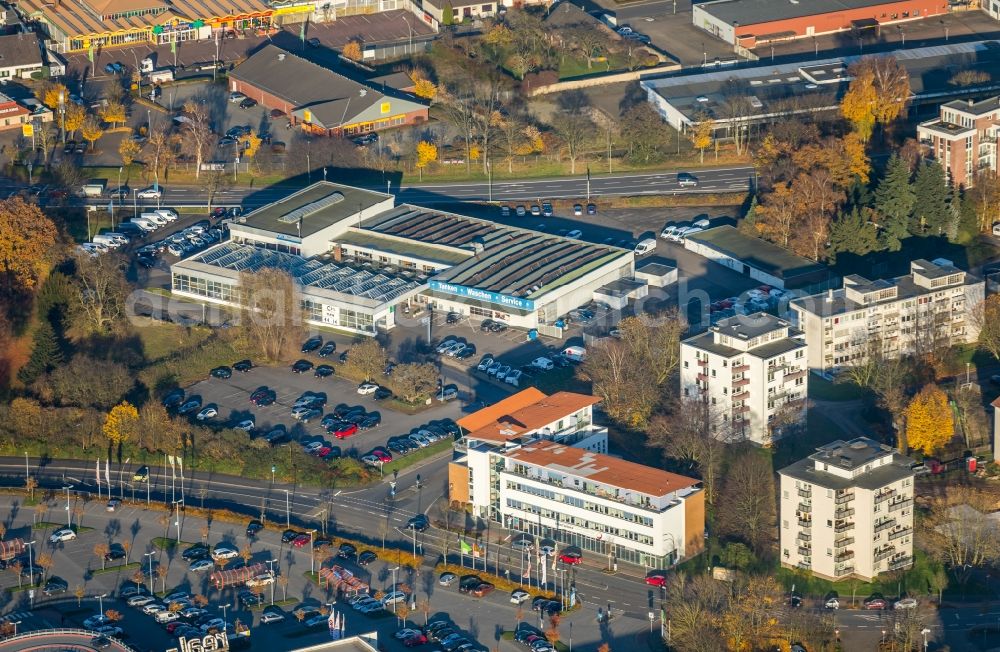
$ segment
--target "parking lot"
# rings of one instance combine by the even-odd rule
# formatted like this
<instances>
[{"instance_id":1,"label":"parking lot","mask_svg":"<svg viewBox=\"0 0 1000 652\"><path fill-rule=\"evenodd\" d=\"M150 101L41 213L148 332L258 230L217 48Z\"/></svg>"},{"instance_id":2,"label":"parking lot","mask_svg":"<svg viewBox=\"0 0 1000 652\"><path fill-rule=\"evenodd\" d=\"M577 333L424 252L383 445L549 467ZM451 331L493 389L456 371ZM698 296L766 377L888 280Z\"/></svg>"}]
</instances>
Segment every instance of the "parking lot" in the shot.
<instances>
[{"instance_id":1,"label":"parking lot","mask_svg":"<svg viewBox=\"0 0 1000 652\"><path fill-rule=\"evenodd\" d=\"M461 406L459 402L437 403L432 408L413 416L388 409L371 395L359 395L355 384L336 377L316 378L312 370L299 374L293 373L289 366L271 367L261 366L246 373L234 372L230 379L210 378L186 388L187 398L200 397L203 407L211 404L217 406L218 416L206 421L206 425L231 426L247 419L254 419L256 436L261 436L279 426L285 426L293 441L305 444L324 439L328 445L340 447L343 455L363 455L376 446L384 446L388 438L407 433L431 420L460 417ZM369 430L361 430L346 439L338 440L326 432L318 417L304 423L291 417L290 413L296 400L306 391L327 393L327 405L323 414L329 414L340 404L363 407L368 413L378 413L381 417L381 424ZM276 392L276 402L264 407L257 407L250 402L250 393L265 386ZM337 368L336 355L326 359L306 353L302 357L317 364L329 364Z\"/></svg>"}]
</instances>

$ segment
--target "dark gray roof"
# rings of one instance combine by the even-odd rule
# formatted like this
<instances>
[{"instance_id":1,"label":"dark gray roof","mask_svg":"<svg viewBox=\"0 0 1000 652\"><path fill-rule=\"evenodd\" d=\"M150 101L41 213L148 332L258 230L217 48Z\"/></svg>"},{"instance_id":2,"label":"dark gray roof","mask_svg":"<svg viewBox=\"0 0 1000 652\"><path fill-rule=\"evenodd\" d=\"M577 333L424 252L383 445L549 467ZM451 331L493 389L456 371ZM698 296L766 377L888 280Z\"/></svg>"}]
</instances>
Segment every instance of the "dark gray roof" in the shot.
<instances>
[{"instance_id":1,"label":"dark gray roof","mask_svg":"<svg viewBox=\"0 0 1000 652\"><path fill-rule=\"evenodd\" d=\"M950 108L974 115L982 115L997 111L1000 107L1000 96L995 96L980 101L968 100L956 100L942 105L945 107Z\"/></svg>"},{"instance_id":2,"label":"dark gray roof","mask_svg":"<svg viewBox=\"0 0 1000 652\"><path fill-rule=\"evenodd\" d=\"M763 345L753 348L749 353L754 356L766 360L797 349L805 348L806 344L802 341L790 337L773 341Z\"/></svg>"},{"instance_id":3,"label":"dark gray roof","mask_svg":"<svg viewBox=\"0 0 1000 652\"><path fill-rule=\"evenodd\" d=\"M368 79L368 83L373 86L382 90L388 89L401 90L414 87L414 82L408 74L401 72L396 72Z\"/></svg>"},{"instance_id":4,"label":"dark gray roof","mask_svg":"<svg viewBox=\"0 0 1000 652\"><path fill-rule=\"evenodd\" d=\"M39 43L34 33L22 34L0 36L0 68L19 66L39 65L42 63L42 58Z\"/></svg>"},{"instance_id":5,"label":"dark gray roof","mask_svg":"<svg viewBox=\"0 0 1000 652\"><path fill-rule=\"evenodd\" d=\"M697 5L713 16L731 25L738 22L737 35L752 34L752 30L743 30L743 26L751 26L755 24L838 12L887 4L890 0L797 0L793 2L786 0L720 0L716 2L701 3Z\"/></svg>"},{"instance_id":6,"label":"dark gray roof","mask_svg":"<svg viewBox=\"0 0 1000 652\"><path fill-rule=\"evenodd\" d=\"M243 224L249 227L271 232L306 237L358 213L359 208L366 209L391 197L386 194L328 182L318 182L284 198L248 213ZM302 208L301 233L297 224L298 220L289 221L288 216Z\"/></svg>"},{"instance_id":7,"label":"dark gray roof","mask_svg":"<svg viewBox=\"0 0 1000 652\"><path fill-rule=\"evenodd\" d=\"M732 258L737 259L762 271L782 279L787 283L797 277L825 276L827 270L826 266L798 256L783 248L759 238L744 235L733 226L725 225L706 230L686 237L687 239L709 247Z\"/></svg>"},{"instance_id":8,"label":"dark gray roof","mask_svg":"<svg viewBox=\"0 0 1000 652\"><path fill-rule=\"evenodd\" d=\"M284 100L295 107L296 115L307 110L311 113L309 122L331 129L363 119L373 118L380 114L379 106L388 99L393 107L390 114L395 115L421 109L423 105L391 89L371 86L309 61L274 45L264 46L228 74L231 78L244 82Z\"/></svg>"},{"instance_id":9,"label":"dark gray roof","mask_svg":"<svg viewBox=\"0 0 1000 652\"><path fill-rule=\"evenodd\" d=\"M563 29L584 26L590 27L595 26L605 26L599 20L571 2L563 1L553 6L544 21L545 25L550 28L558 28Z\"/></svg>"},{"instance_id":10,"label":"dark gray roof","mask_svg":"<svg viewBox=\"0 0 1000 652\"><path fill-rule=\"evenodd\" d=\"M773 315L763 312L758 312L747 315L739 315L723 319L709 330L741 340L749 340L769 332L789 326L788 322L780 319Z\"/></svg>"},{"instance_id":11,"label":"dark gray roof","mask_svg":"<svg viewBox=\"0 0 1000 652\"><path fill-rule=\"evenodd\" d=\"M780 470L780 474L796 478L831 489L841 489L852 487L875 489L914 475L911 458L895 453L891 448L866 437L860 437L848 442L838 440L817 448L815 453ZM851 471L888 455L892 458L890 463L881 465L868 472L852 478L845 478L815 468L817 462Z\"/></svg>"},{"instance_id":12,"label":"dark gray roof","mask_svg":"<svg viewBox=\"0 0 1000 652\"><path fill-rule=\"evenodd\" d=\"M785 321L781 320L767 313L759 312L750 315L730 317L722 320L707 331L684 340L684 344L728 358L743 354L749 355L766 360L793 350L805 347L805 343L794 338L801 333L793 329L789 329L787 337L771 341L746 351L720 344L715 341L715 331L741 341L746 341L788 325Z\"/></svg>"}]
</instances>

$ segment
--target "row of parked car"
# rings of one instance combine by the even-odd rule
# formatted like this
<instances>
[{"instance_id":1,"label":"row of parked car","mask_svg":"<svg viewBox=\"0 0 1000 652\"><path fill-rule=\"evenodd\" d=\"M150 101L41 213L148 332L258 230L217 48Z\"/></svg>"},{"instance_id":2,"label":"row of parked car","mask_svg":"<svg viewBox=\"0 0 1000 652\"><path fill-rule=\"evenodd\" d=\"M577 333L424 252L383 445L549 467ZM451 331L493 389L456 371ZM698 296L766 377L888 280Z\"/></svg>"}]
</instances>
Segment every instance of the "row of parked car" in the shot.
<instances>
[{"instance_id":1,"label":"row of parked car","mask_svg":"<svg viewBox=\"0 0 1000 652\"><path fill-rule=\"evenodd\" d=\"M233 627L222 618L195 604L193 596L186 591L176 590L160 599L150 594L144 584L125 586L119 594L128 606L138 609L143 614L151 617L156 623L164 626L169 634L177 638L185 637L189 638L200 637L212 633L231 632ZM98 620L102 617L98 615L85 620L83 625L89 629L89 622Z\"/></svg>"},{"instance_id":2,"label":"row of parked car","mask_svg":"<svg viewBox=\"0 0 1000 652\"><path fill-rule=\"evenodd\" d=\"M402 456L419 449L423 448L443 439L456 437L460 432L456 423L450 419L440 419L417 427L407 434L393 437L389 439L384 447L377 447L359 459L364 463L371 466L379 466L393 460L393 453Z\"/></svg>"}]
</instances>

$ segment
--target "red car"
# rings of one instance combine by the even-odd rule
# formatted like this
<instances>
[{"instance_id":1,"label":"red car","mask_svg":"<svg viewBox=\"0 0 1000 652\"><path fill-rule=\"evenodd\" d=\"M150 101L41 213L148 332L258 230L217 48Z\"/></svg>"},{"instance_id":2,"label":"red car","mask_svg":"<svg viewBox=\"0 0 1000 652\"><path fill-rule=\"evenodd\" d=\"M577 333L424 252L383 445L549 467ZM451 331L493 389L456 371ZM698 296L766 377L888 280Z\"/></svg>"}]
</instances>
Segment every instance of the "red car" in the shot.
<instances>
[{"instance_id":1,"label":"red car","mask_svg":"<svg viewBox=\"0 0 1000 652\"><path fill-rule=\"evenodd\" d=\"M888 608L888 604L887 601L881 598L870 598L864 601L864 609L869 610L884 610Z\"/></svg>"},{"instance_id":2,"label":"red car","mask_svg":"<svg viewBox=\"0 0 1000 652\"><path fill-rule=\"evenodd\" d=\"M658 587L663 587L666 585L667 579L665 575L659 574L653 574L655 575L650 575L645 578L645 581L647 585Z\"/></svg>"},{"instance_id":3,"label":"red car","mask_svg":"<svg viewBox=\"0 0 1000 652\"><path fill-rule=\"evenodd\" d=\"M310 542L310 536L307 534L299 534L292 542L293 546L298 547L302 547L306 545Z\"/></svg>"},{"instance_id":4,"label":"red car","mask_svg":"<svg viewBox=\"0 0 1000 652\"><path fill-rule=\"evenodd\" d=\"M313 455L320 458L324 458L332 452L332 448L328 446L323 446L313 451Z\"/></svg>"},{"instance_id":5,"label":"red car","mask_svg":"<svg viewBox=\"0 0 1000 652\"><path fill-rule=\"evenodd\" d=\"M376 450L371 453L381 462L386 463L392 461L392 456L386 452L381 450Z\"/></svg>"},{"instance_id":6,"label":"red car","mask_svg":"<svg viewBox=\"0 0 1000 652\"><path fill-rule=\"evenodd\" d=\"M333 436L339 439L344 439L357 433L358 429L356 424L351 423L339 426L334 430L332 432Z\"/></svg>"},{"instance_id":7,"label":"red car","mask_svg":"<svg viewBox=\"0 0 1000 652\"><path fill-rule=\"evenodd\" d=\"M403 644L407 647L413 647L425 644L428 642L426 635L419 633L408 638L404 639Z\"/></svg>"},{"instance_id":8,"label":"red car","mask_svg":"<svg viewBox=\"0 0 1000 652\"><path fill-rule=\"evenodd\" d=\"M580 552L570 551L566 551L559 555L559 560L565 564L572 565L577 565L582 563L582 555Z\"/></svg>"}]
</instances>

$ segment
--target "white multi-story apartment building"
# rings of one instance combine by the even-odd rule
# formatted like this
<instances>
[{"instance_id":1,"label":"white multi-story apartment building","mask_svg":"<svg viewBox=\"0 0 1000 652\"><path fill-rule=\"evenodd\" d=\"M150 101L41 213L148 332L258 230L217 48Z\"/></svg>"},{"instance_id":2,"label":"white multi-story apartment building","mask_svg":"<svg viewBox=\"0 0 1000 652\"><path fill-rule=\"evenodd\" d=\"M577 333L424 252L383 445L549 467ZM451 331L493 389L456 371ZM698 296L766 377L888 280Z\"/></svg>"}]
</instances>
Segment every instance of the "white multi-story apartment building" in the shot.
<instances>
[{"instance_id":1,"label":"white multi-story apartment building","mask_svg":"<svg viewBox=\"0 0 1000 652\"><path fill-rule=\"evenodd\" d=\"M780 470L780 532L781 562L786 567L803 569L823 578L837 581L853 576L869 582L882 572L908 568L913 562L913 475L912 460L869 438L862 437L846 442L839 440L818 448L814 454Z\"/></svg>"},{"instance_id":2,"label":"white multi-story apartment building","mask_svg":"<svg viewBox=\"0 0 1000 652\"><path fill-rule=\"evenodd\" d=\"M680 348L681 362L680 377L682 396L705 401L712 416L711 426L719 437L728 441L747 440L766 445L790 432L806 418L806 345L789 323L772 315L763 312L723 319L705 332L682 341Z\"/></svg>"},{"instance_id":3,"label":"white multi-story apartment building","mask_svg":"<svg viewBox=\"0 0 1000 652\"><path fill-rule=\"evenodd\" d=\"M795 299L789 303L796 325L804 334L808 349L808 363L810 370L826 376L864 360L872 351L889 358L932 350L939 347L974 342L978 338L979 328L972 316L984 299L985 281L955 267L949 260L928 261L919 259L911 262L911 274L885 280L872 281L856 275L845 276L842 289Z\"/></svg>"},{"instance_id":4,"label":"white multi-story apartment building","mask_svg":"<svg viewBox=\"0 0 1000 652\"><path fill-rule=\"evenodd\" d=\"M661 569L701 552L704 544L704 496L700 481L607 455L607 431L592 424L592 406L600 400L592 396L563 392L547 396L533 387L459 420L464 435L455 446L461 454L449 467L449 501L470 505L474 514L512 530L551 540L556 547L577 546L584 556L597 556L611 564L619 560Z\"/></svg>"}]
</instances>

